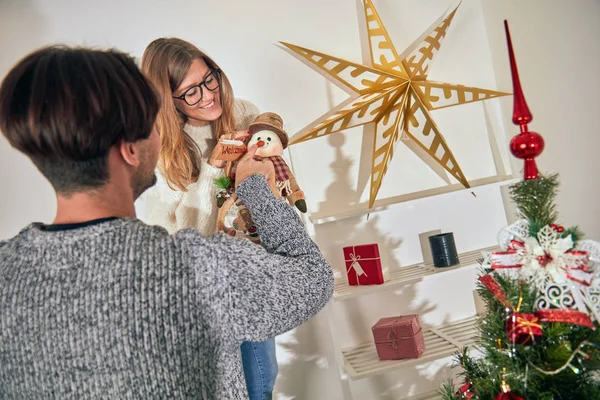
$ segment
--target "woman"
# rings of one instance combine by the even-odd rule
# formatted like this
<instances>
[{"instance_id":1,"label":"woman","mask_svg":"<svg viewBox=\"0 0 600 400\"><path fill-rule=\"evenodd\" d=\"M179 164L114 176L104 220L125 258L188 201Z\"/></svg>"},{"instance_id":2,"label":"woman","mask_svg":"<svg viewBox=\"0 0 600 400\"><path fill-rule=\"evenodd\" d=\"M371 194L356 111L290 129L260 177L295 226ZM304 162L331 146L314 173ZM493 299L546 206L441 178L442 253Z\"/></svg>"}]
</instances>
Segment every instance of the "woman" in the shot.
<instances>
[{"instance_id":1,"label":"woman","mask_svg":"<svg viewBox=\"0 0 600 400\"><path fill-rule=\"evenodd\" d=\"M191 43L175 38L160 38L150 43L144 52L142 60L142 70L154 83L162 99L162 105L157 117L156 127L161 137L161 147L158 168L158 182L147 194L148 215L147 222L163 226L171 232L186 228L195 228L205 235L214 233L217 215L214 179L223 175L224 162L215 159L221 147L216 140L225 134L230 139L236 131L246 130L259 113L257 107L248 102L234 99L232 88L227 77L213 60ZM244 371L250 400L271 399L277 371L274 339L259 343L244 342L241 347Z\"/></svg>"}]
</instances>

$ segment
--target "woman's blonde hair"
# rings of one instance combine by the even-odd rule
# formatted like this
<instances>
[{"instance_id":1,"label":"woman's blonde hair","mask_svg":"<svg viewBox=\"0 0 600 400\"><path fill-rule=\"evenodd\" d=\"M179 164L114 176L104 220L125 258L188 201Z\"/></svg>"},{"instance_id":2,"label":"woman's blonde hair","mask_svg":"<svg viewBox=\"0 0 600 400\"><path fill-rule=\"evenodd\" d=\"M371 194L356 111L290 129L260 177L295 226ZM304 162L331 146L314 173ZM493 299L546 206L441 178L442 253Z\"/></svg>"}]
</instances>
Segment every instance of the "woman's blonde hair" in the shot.
<instances>
[{"instance_id":1,"label":"woman's blonde hair","mask_svg":"<svg viewBox=\"0 0 600 400\"><path fill-rule=\"evenodd\" d=\"M220 69L216 63L207 55L191 43L177 38L159 38L150 43L145 50L142 59L142 70L155 86L162 99L162 104L156 119L156 127L161 137L161 146L158 166L170 187L186 191L186 187L197 180L200 172L200 151L191 137L182 129L187 117L177 109L172 98L174 92L180 85L186 76L193 61L201 58L211 70ZM214 134L217 140L222 134L235 131L235 124L233 112L233 104L234 100L233 91L226 75L221 71L220 98L222 110L222 116L211 123Z\"/></svg>"}]
</instances>

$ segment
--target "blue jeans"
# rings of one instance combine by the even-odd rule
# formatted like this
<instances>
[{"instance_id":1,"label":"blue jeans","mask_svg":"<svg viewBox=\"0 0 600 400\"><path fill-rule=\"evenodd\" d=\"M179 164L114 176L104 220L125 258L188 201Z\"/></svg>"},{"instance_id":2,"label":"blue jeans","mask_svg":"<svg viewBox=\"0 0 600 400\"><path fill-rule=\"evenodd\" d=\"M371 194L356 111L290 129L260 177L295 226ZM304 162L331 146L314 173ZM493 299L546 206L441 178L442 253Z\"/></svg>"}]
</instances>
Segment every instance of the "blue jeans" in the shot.
<instances>
[{"instance_id":1,"label":"blue jeans","mask_svg":"<svg viewBox=\"0 0 600 400\"><path fill-rule=\"evenodd\" d=\"M274 386L278 371L278 367L275 350L275 339L270 339L263 342L243 342L241 346L241 351L244 373L250 400L271 400Z\"/></svg>"}]
</instances>

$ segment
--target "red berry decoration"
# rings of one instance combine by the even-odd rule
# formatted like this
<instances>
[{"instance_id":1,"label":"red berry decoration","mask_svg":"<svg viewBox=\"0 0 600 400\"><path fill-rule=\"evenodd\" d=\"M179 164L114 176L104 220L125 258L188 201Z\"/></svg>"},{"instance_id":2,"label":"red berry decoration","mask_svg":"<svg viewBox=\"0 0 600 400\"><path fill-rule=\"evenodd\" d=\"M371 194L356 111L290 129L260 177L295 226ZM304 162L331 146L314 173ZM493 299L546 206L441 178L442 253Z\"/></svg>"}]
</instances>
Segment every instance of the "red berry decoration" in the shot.
<instances>
[{"instance_id":1,"label":"red berry decoration","mask_svg":"<svg viewBox=\"0 0 600 400\"><path fill-rule=\"evenodd\" d=\"M565 232L564 231L564 227L556 224L550 224L550 228L559 233Z\"/></svg>"}]
</instances>

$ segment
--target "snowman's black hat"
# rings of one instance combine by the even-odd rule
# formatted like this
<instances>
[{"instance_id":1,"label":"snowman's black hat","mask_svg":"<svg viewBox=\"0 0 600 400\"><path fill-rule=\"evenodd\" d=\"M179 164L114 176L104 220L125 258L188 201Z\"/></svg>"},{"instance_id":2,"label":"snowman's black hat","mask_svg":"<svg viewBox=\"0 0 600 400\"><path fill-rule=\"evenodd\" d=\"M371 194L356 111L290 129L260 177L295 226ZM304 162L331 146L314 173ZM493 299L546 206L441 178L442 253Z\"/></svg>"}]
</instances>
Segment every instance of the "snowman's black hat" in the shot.
<instances>
[{"instance_id":1,"label":"snowman's black hat","mask_svg":"<svg viewBox=\"0 0 600 400\"><path fill-rule=\"evenodd\" d=\"M267 130L275 132L279 137L281 141L283 149L287 148L289 139L287 134L283 128L283 120L278 114L270 112L266 112L261 114L256 118L254 122L250 124L249 129L251 136L255 133L260 131Z\"/></svg>"}]
</instances>

